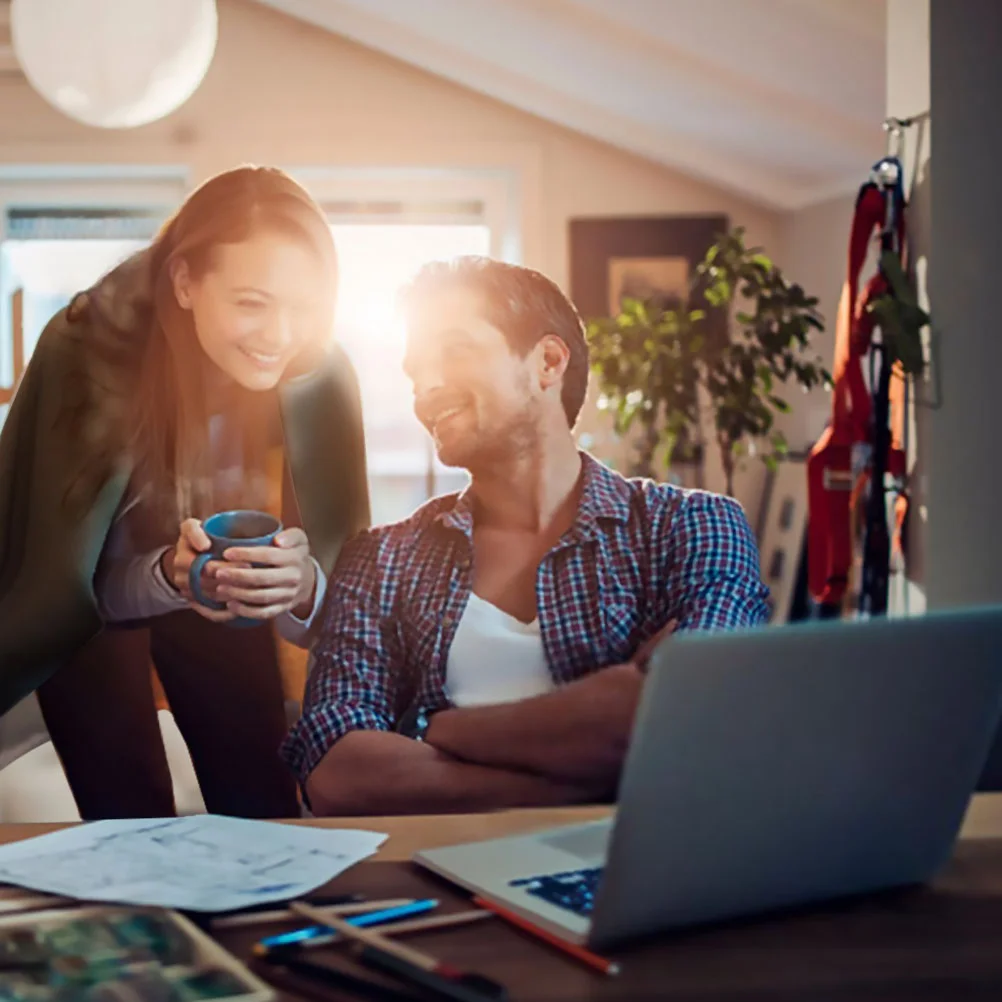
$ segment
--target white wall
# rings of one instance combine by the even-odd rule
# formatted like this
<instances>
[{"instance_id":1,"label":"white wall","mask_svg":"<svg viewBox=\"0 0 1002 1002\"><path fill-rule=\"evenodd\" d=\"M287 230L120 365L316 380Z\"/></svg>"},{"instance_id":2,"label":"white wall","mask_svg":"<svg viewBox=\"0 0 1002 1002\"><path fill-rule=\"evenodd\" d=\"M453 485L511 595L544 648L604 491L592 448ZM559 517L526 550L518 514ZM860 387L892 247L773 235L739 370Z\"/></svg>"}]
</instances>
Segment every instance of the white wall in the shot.
<instances>
[{"instance_id":1,"label":"white wall","mask_svg":"<svg viewBox=\"0 0 1002 1002\"><path fill-rule=\"evenodd\" d=\"M819 203L789 214L781 223L778 262L790 279L799 283L811 295L818 297L820 311L825 319L826 331L816 339L816 346L826 368L831 370L835 343L834 332L838 303L846 272L848 239L855 199L853 194ZM783 426L792 450L804 450L814 445L823 430L831 410L831 398L827 393L816 391L808 397L799 399L795 410ZM860 184L865 180L870 164L860 163Z\"/></svg>"},{"instance_id":2,"label":"white wall","mask_svg":"<svg viewBox=\"0 0 1002 1002\"><path fill-rule=\"evenodd\" d=\"M998 104L1002 89L1002 63L998 60L997 41L1002 35L1002 5L995 0L967 0L962 4L941 0L921 0L929 8L926 65L918 57L900 70L918 83L926 71L930 104L923 108L916 95L915 112L931 107L931 123L935 133L935 171L931 157L922 165L922 187L928 191L928 293L934 333L933 351L935 408L926 412L927 427L924 442L928 468L925 588L930 608L1002 602L1002 543L998 515L1002 486L998 431L1002 423L1002 397L998 389L1002 363L1002 322L999 318L997 258L1002 227L1002 198L998 185L998 165L1002 156L1002 134L998 126Z\"/></svg>"},{"instance_id":3,"label":"white wall","mask_svg":"<svg viewBox=\"0 0 1002 1002\"><path fill-rule=\"evenodd\" d=\"M928 268L930 249L930 164L932 123L927 116L930 109L930 0L888 0L886 112L888 116L903 119L918 117L917 123L904 131L902 157L908 203L908 252L915 266L916 285L920 304L929 311ZM917 382L908 417L908 460L910 476L910 494L907 579L896 580L888 600L891 613L921 613L926 607L925 579L928 542L929 436L931 412L928 405L936 395L932 370Z\"/></svg>"},{"instance_id":4,"label":"white wall","mask_svg":"<svg viewBox=\"0 0 1002 1002\"><path fill-rule=\"evenodd\" d=\"M545 271L565 287L569 278L567 220L576 216L722 212L747 229L749 239L774 252L778 242L779 216L671 171L589 139L244 0L220 0L220 48L204 84L184 108L161 122L127 132L106 132L77 125L47 106L20 77L0 76L0 164L108 163L188 165L193 183L240 162L252 161L290 166L470 166L511 168L519 179L524 262ZM757 469L744 499L753 510L757 505Z\"/></svg>"},{"instance_id":5,"label":"white wall","mask_svg":"<svg viewBox=\"0 0 1002 1002\"><path fill-rule=\"evenodd\" d=\"M914 263L920 303L933 317L932 365L912 399L918 401L910 417L911 522L908 581L892 581L891 613L919 613L926 608L1002 602L1002 536L995 529L1002 490L997 433L1002 421L997 384L1002 367L1002 321L998 320L995 258L1002 225L1002 207L996 176L1000 158L996 106L1002 90L1002 69L994 53L994 41L1002 32L1002 5L995 0L888 0L886 115L920 120L905 133L903 156L909 202L909 252ZM781 258L794 277L821 296L826 315L834 319L834 301L844 273L851 199L822 204L792 215L781 224ZM936 135L935 181L932 169L932 133Z\"/></svg>"},{"instance_id":6,"label":"white wall","mask_svg":"<svg viewBox=\"0 0 1002 1002\"><path fill-rule=\"evenodd\" d=\"M834 352L834 327L840 293L846 277L848 243L855 199L852 193L789 214L780 224L779 260L788 274L820 299L820 308L829 325L824 336L817 340L826 363L831 369ZM888 0L886 115L905 118L929 111L929 0ZM928 468L925 445L931 412L927 406L913 407L910 417L911 527L907 576L892 575L889 600L891 613L916 613L925 610L925 598L922 586L925 568ZM910 252L917 265L920 301L928 308L926 280L929 245L929 182L930 122L924 121L920 126L906 131L902 156L906 177ZM816 393L792 414L786 427L792 446L810 445L819 437L830 412L830 397ZM859 185L867 180L870 166L884 151L875 146L872 161L859 164ZM919 387L919 398L927 401L935 394L932 384Z\"/></svg>"}]
</instances>

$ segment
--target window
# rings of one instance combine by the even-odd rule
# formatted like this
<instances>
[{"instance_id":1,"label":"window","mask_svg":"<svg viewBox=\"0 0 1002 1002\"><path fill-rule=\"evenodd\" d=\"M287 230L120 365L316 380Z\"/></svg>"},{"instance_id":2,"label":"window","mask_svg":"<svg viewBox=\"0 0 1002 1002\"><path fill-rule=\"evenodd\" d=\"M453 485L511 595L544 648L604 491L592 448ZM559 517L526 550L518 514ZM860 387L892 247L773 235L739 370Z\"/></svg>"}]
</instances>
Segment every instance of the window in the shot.
<instances>
[{"instance_id":1,"label":"window","mask_svg":"<svg viewBox=\"0 0 1002 1002\"><path fill-rule=\"evenodd\" d=\"M413 414L411 389L402 372L404 339L395 307L398 289L426 262L467 254L488 254L517 261L519 250L514 178L504 171L390 170L292 170L325 208L338 250L341 278L335 333L356 366L362 391L374 522L402 519L432 495L459 489L466 483L466 472L444 468L435 457L430 438ZM138 167L113 178L96 169L40 169L14 176L0 166L0 425L19 373L14 370L27 361L47 320L76 294L150 240L165 217L183 200L187 188L182 174Z\"/></svg>"},{"instance_id":2,"label":"window","mask_svg":"<svg viewBox=\"0 0 1002 1002\"><path fill-rule=\"evenodd\" d=\"M412 412L412 390L403 372L404 332L395 308L396 293L425 262L461 255L489 253L489 232L483 224L443 223L333 223L332 228L339 255L341 277L335 334L350 356L359 376L365 422L373 521L378 524L403 518L431 496L461 488L468 481L465 472L444 468L435 458L430 437Z\"/></svg>"},{"instance_id":3,"label":"window","mask_svg":"<svg viewBox=\"0 0 1002 1002\"><path fill-rule=\"evenodd\" d=\"M519 253L512 178L503 172L374 170L329 172L293 171L326 209L337 248L341 272L335 334L350 356L360 380L366 436L373 521L377 524L404 518L429 497L461 489L469 480L465 471L446 468L437 460L430 437L414 416L411 386L403 373L404 333L396 308L397 292L425 263L467 254L482 254L517 259Z\"/></svg>"},{"instance_id":4,"label":"window","mask_svg":"<svg viewBox=\"0 0 1002 1002\"><path fill-rule=\"evenodd\" d=\"M182 178L140 168L112 177L99 170L44 168L17 175L4 168L0 174L0 425L5 417L12 391L47 321L75 295L130 254L145 245L185 192Z\"/></svg>"}]
</instances>

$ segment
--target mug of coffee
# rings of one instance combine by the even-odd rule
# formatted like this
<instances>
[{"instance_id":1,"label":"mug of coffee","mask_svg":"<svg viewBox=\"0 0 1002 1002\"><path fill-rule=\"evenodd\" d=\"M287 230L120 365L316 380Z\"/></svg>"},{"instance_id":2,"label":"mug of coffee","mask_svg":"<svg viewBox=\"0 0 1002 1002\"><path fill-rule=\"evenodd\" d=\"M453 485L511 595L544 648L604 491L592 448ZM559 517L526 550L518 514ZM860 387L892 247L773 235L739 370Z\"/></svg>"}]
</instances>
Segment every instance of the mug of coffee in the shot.
<instances>
[{"instance_id":1,"label":"mug of coffee","mask_svg":"<svg viewBox=\"0 0 1002 1002\"><path fill-rule=\"evenodd\" d=\"M208 598L201 589L201 577L206 565L213 560L223 560L223 554L232 547L247 547L270 546L283 527L278 519L267 513L253 510L233 510L212 515L201 524L211 543L210 550L199 554L192 563L189 573L189 583L192 594L197 602L207 608L217 611L225 610L226 604ZM262 625L263 621L241 617L228 622L228 626L245 627ZM251 566L265 566L257 563Z\"/></svg>"}]
</instances>

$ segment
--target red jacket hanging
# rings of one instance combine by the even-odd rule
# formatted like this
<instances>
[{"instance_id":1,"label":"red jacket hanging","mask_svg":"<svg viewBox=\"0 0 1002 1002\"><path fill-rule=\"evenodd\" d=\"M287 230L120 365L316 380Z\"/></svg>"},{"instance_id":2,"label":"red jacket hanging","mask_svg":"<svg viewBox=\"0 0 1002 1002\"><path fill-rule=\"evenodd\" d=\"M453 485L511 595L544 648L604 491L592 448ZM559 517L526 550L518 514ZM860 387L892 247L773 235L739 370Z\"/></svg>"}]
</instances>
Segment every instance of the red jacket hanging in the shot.
<instances>
[{"instance_id":1,"label":"red jacket hanging","mask_svg":"<svg viewBox=\"0 0 1002 1002\"><path fill-rule=\"evenodd\" d=\"M850 234L847 275L841 296L835 330L836 339L833 372L832 414L830 423L810 454L807 464L809 516L808 529L808 589L815 601L827 608L842 606L853 560L852 503L866 471L853 468L853 450L872 443L871 400L861 362L869 349L874 325L866 306L887 291L886 281L879 271L869 282L861 296L859 290L860 275L874 234L882 231L891 192L870 181L860 188ZM888 457L888 472L899 477L904 474L905 458L901 446L904 420L903 381L897 372L891 382L892 444ZM898 246L903 246L904 232L903 213L898 214Z\"/></svg>"}]
</instances>

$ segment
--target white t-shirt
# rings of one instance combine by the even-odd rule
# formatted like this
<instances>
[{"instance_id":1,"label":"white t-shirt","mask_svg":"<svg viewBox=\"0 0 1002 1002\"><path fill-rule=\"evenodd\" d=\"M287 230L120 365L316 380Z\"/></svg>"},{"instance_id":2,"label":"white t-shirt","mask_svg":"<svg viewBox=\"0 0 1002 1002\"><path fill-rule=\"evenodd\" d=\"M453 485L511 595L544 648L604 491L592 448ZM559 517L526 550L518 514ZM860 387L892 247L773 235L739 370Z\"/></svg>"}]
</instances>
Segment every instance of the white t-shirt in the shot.
<instances>
[{"instance_id":1,"label":"white t-shirt","mask_svg":"<svg viewBox=\"0 0 1002 1002\"><path fill-rule=\"evenodd\" d=\"M543 647L538 618L528 625L472 593L462 616L447 659L446 692L454 705L463 708L512 702L547 693L555 688Z\"/></svg>"}]
</instances>

